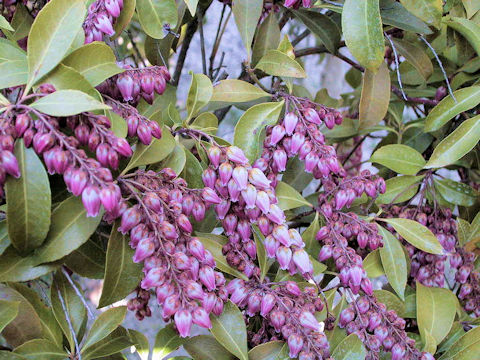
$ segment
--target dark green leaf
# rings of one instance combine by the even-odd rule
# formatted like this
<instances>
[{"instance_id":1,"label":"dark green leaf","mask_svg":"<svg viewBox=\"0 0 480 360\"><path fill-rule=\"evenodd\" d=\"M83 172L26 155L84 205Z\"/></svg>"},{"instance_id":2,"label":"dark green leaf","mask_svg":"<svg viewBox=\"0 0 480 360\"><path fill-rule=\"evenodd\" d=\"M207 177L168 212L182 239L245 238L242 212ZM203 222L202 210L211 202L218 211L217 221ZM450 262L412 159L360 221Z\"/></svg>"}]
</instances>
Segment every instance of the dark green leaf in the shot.
<instances>
[{"instance_id":1,"label":"dark green leaf","mask_svg":"<svg viewBox=\"0 0 480 360\"><path fill-rule=\"evenodd\" d=\"M281 181L279 181L275 191L278 199L278 206L283 210L287 210L299 207L304 206L312 207L312 204L305 200L302 195L289 185Z\"/></svg>"},{"instance_id":2,"label":"dark green leaf","mask_svg":"<svg viewBox=\"0 0 480 360\"><path fill-rule=\"evenodd\" d=\"M332 357L336 360L361 360L365 359L367 353L365 347L356 334L350 334L338 344L334 351L333 350Z\"/></svg>"},{"instance_id":3,"label":"dark green leaf","mask_svg":"<svg viewBox=\"0 0 480 360\"><path fill-rule=\"evenodd\" d=\"M378 301L386 305L387 309L390 310L395 310L399 316L404 316L401 314L405 313L405 304L393 293L389 291L385 290L376 290L375 289L374 294Z\"/></svg>"},{"instance_id":4,"label":"dark green leaf","mask_svg":"<svg viewBox=\"0 0 480 360\"><path fill-rule=\"evenodd\" d=\"M114 331L105 338L99 342L90 347L87 351L83 352L82 359L88 360L91 359L96 359L107 356L115 354L135 344L129 338L127 331L121 326Z\"/></svg>"},{"instance_id":5,"label":"dark green leaf","mask_svg":"<svg viewBox=\"0 0 480 360\"><path fill-rule=\"evenodd\" d=\"M63 64L59 64L56 68L49 73L44 79L45 83L52 84L57 90L78 90L89 95L95 99L101 100L101 96L98 92L79 72L72 68Z\"/></svg>"},{"instance_id":6,"label":"dark green leaf","mask_svg":"<svg viewBox=\"0 0 480 360\"><path fill-rule=\"evenodd\" d=\"M248 356L249 360L276 360L280 352L285 344L285 342L281 341L271 341L266 343L261 344L255 347L248 352Z\"/></svg>"},{"instance_id":7,"label":"dark green leaf","mask_svg":"<svg viewBox=\"0 0 480 360\"><path fill-rule=\"evenodd\" d=\"M393 144L384 146L374 152L369 160L372 162L381 164L398 173L408 175L415 175L418 171L424 167L426 163L421 154L414 149L408 146L400 144Z\"/></svg>"},{"instance_id":8,"label":"dark green leaf","mask_svg":"<svg viewBox=\"0 0 480 360\"><path fill-rule=\"evenodd\" d=\"M129 24L132 17L135 12L136 4L136 0L123 0L123 8L120 14L120 15L116 20L114 25L115 35L111 38L113 39L117 38L123 31L128 24Z\"/></svg>"},{"instance_id":9,"label":"dark green leaf","mask_svg":"<svg viewBox=\"0 0 480 360\"><path fill-rule=\"evenodd\" d=\"M480 26L474 21L463 18L457 17L453 17L451 21L446 21L447 25L451 27L455 30L459 32L470 44L474 48L478 55L480 55Z\"/></svg>"},{"instance_id":10,"label":"dark green leaf","mask_svg":"<svg viewBox=\"0 0 480 360\"><path fill-rule=\"evenodd\" d=\"M177 143L174 148L170 155L167 156L162 162L159 168L170 168L175 171L176 174L180 174L183 170L185 166L186 162L186 151L181 144Z\"/></svg>"},{"instance_id":11,"label":"dark green leaf","mask_svg":"<svg viewBox=\"0 0 480 360\"><path fill-rule=\"evenodd\" d=\"M318 254L321 248L320 244L316 239L316 235L320 229L319 222L319 215L316 211L314 220L311 223L308 228L305 229L302 234L302 238L305 244L306 251L310 254Z\"/></svg>"},{"instance_id":12,"label":"dark green leaf","mask_svg":"<svg viewBox=\"0 0 480 360\"><path fill-rule=\"evenodd\" d=\"M67 353L51 341L43 339L35 339L27 342L16 348L14 352L21 355L27 359L36 360L62 360L68 357Z\"/></svg>"},{"instance_id":13,"label":"dark green leaf","mask_svg":"<svg viewBox=\"0 0 480 360\"><path fill-rule=\"evenodd\" d=\"M382 204L391 204L400 203L408 200L414 196L417 193L420 182L424 176L398 176L391 178L386 181L386 192L378 196L375 203Z\"/></svg>"},{"instance_id":14,"label":"dark green leaf","mask_svg":"<svg viewBox=\"0 0 480 360\"><path fill-rule=\"evenodd\" d=\"M255 68L255 69L259 69L270 75L286 77L299 78L305 78L306 74L303 68L298 62L279 50L268 50L264 56L260 59Z\"/></svg>"},{"instance_id":15,"label":"dark green leaf","mask_svg":"<svg viewBox=\"0 0 480 360\"><path fill-rule=\"evenodd\" d=\"M281 35L278 23L276 16L274 12L270 12L266 19L263 21L258 29L257 33L253 47L252 60L252 65L256 65L260 59L268 50L277 48L279 44Z\"/></svg>"},{"instance_id":16,"label":"dark green leaf","mask_svg":"<svg viewBox=\"0 0 480 360\"><path fill-rule=\"evenodd\" d=\"M432 33L429 27L422 21L404 8L400 3L393 0L380 0L380 11L383 23L389 25L391 25L403 30L410 31L427 35Z\"/></svg>"},{"instance_id":17,"label":"dark green leaf","mask_svg":"<svg viewBox=\"0 0 480 360\"><path fill-rule=\"evenodd\" d=\"M95 320L90 329L83 345L83 348L85 351L95 343L103 339L115 330L123 321L125 317L127 309L126 306L120 306L111 308L100 314Z\"/></svg>"},{"instance_id":18,"label":"dark green leaf","mask_svg":"<svg viewBox=\"0 0 480 360\"><path fill-rule=\"evenodd\" d=\"M203 172L203 167L195 156L189 151L185 149L186 161L182 177L186 180L189 187L194 188L200 189L204 187L203 181L201 176Z\"/></svg>"},{"instance_id":19,"label":"dark green leaf","mask_svg":"<svg viewBox=\"0 0 480 360\"><path fill-rule=\"evenodd\" d=\"M433 72L433 65L429 57L425 51L420 47L413 43L405 40L399 39L394 39L393 42L399 54L412 64L422 76L426 80L430 77Z\"/></svg>"},{"instance_id":20,"label":"dark green leaf","mask_svg":"<svg viewBox=\"0 0 480 360\"><path fill-rule=\"evenodd\" d=\"M264 242L265 238L261 232L259 231L258 227L254 226L253 229L253 234L256 245L258 262L261 271L260 276L261 282L263 280L273 262L272 259L268 259L266 253Z\"/></svg>"},{"instance_id":21,"label":"dark green leaf","mask_svg":"<svg viewBox=\"0 0 480 360\"><path fill-rule=\"evenodd\" d=\"M210 80L206 75L200 74L195 74L191 73L192 77L192 81L190 87L188 95L187 102L188 119L190 119L197 115L202 108L207 105L211 98L213 93L213 88L212 84Z\"/></svg>"},{"instance_id":22,"label":"dark green leaf","mask_svg":"<svg viewBox=\"0 0 480 360\"><path fill-rule=\"evenodd\" d=\"M185 350L196 360L233 360L237 358L229 352L222 346L217 342L213 336L207 335L200 335L191 338L186 341L184 345Z\"/></svg>"},{"instance_id":23,"label":"dark green leaf","mask_svg":"<svg viewBox=\"0 0 480 360\"><path fill-rule=\"evenodd\" d=\"M18 314L19 307L20 303L19 301L0 300L0 334L6 326L12 321L15 319Z\"/></svg>"},{"instance_id":24,"label":"dark green leaf","mask_svg":"<svg viewBox=\"0 0 480 360\"><path fill-rule=\"evenodd\" d=\"M174 0L136 0L136 8L141 26L146 34L156 39L163 39L167 34L163 27L168 24L171 28L175 28L177 21L177 8Z\"/></svg>"},{"instance_id":25,"label":"dark green leaf","mask_svg":"<svg viewBox=\"0 0 480 360\"><path fill-rule=\"evenodd\" d=\"M74 251L64 259L65 264L72 270L83 277L98 279L103 279L105 270L105 261L106 253L102 246L91 238L87 242Z\"/></svg>"},{"instance_id":26,"label":"dark green leaf","mask_svg":"<svg viewBox=\"0 0 480 360\"><path fill-rule=\"evenodd\" d=\"M0 281L4 282L11 281L29 281L44 275L52 271L56 268L57 264L53 263L48 264L38 265L41 261L34 255L23 257L11 246L9 246L0 257Z\"/></svg>"},{"instance_id":27,"label":"dark green leaf","mask_svg":"<svg viewBox=\"0 0 480 360\"><path fill-rule=\"evenodd\" d=\"M180 337L173 324L169 324L162 329L158 331L156 336L152 355L154 359L162 359L172 352L176 350L188 340Z\"/></svg>"},{"instance_id":28,"label":"dark green leaf","mask_svg":"<svg viewBox=\"0 0 480 360\"><path fill-rule=\"evenodd\" d=\"M471 187L469 185L448 179L439 179L441 180L434 179L435 188L437 189L444 199L453 204L464 206L468 207L474 205L477 201L479 195L477 191Z\"/></svg>"},{"instance_id":29,"label":"dark green leaf","mask_svg":"<svg viewBox=\"0 0 480 360\"><path fill-rule=\"evenodd\" d=\"M12 38L17 41L22 39L27 36L29 32L34 20L27 9L23 3L17 3L15 13L11 22L12 26L15 30L12 34Z\"/></svg>"},{"instance_id":30,"label":"dark green leaf","mask_svg":"<svg viewBox=\"0 0 480 360\"><path fill-rule=\"evenodd\" d=\"M47 173L41 161L36 154L34 150L25 148L23 140L19 139L15 145L15 150L14 154L17 159L21 175L19 179L8 176L5 187L8 206L7 211L7 216L8 236L13 246L20 252L24 254L40 246L46 238L50 224L51 202L51 195L50 186Z\"/></svg>"}]
</instances>

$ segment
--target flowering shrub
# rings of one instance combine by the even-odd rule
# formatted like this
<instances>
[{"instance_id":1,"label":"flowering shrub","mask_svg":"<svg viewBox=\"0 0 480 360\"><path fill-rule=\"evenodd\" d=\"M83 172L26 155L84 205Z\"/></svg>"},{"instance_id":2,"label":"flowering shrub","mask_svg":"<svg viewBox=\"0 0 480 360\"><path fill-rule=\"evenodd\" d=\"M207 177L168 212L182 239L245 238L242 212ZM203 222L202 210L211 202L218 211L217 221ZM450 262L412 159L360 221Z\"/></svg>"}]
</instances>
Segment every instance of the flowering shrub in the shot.
<instances>
[{"instance_id":1,"label":"flowering shrub","mask_svg":"<svg viewBox=\"0 0 480 360\"><path fill-rule=\"evenodd\" d=\"M480 245L479 187L480 91L480 8L475 1L351 0L340 1L272 0L195 1L191 0L5 0L0 2L0 345L0 359L162 359L180 348L193 359L410 359L477 359L480 352L480 270L478 257ZM335 100L324 88L311 95L313 71L303 64L302 57L320 55L322 60L336 58L349 65L344 79L350 90ZM246 53L235 54L242 71L239 76L223 71L225 55L218 55L226 25L232 14ZM154 315L163 319L153 344L131 324L124 323L127 312L134 314L135 324ZM187 99L175 96L187 55L196 60L204 73L192 73ZM84 278L103 280L96 316L86 295ZM204 32L204 19L218 23L216 35ZM201 49L200 53L187 52L196 32ZM212 18L213 7L221 8L221 18ZM305 38L317 46L301 48ZM224 129L234 123L233 137Z\"/></svg>"}]
</instances>

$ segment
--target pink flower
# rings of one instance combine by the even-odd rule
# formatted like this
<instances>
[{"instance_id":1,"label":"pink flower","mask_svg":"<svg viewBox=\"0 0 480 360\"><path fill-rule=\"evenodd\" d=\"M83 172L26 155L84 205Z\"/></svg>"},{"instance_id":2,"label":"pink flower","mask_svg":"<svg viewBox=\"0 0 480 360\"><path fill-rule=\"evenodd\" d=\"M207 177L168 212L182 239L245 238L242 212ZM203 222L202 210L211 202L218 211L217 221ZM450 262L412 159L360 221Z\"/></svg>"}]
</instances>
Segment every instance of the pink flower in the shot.
<instances>
[{"instance_id":1,"label":"pink flower","mask_svg":"<svg viewBox=\"0 0 480 360\"><path fill-rule=\"evenodd\" d=\"M187 337L191 334L190 333L192 322L192 316L190 312L184 309L182 309L175 313L174 319L175 323L176 326L181 338Z\"/></svg>"}]
</instances>

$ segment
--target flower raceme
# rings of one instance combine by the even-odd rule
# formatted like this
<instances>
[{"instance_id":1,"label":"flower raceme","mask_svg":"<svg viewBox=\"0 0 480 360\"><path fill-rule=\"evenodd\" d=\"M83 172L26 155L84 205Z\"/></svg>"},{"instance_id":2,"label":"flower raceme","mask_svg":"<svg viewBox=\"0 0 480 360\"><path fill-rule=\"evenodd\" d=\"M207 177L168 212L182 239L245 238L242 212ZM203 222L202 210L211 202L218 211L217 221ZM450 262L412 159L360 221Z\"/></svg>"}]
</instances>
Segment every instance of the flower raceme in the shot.
<instances>
[{"instance_id":1,"label":"flower raceme","mask_svg":"<svg viewBox=\"0 0 480 360\"><path fill-rule=\"evenodd\" d=\"M102 41L105 35L110 37L115 34L114 26L115 19L119 17L123 6L123 0L95 0L88 8L87 16L84 22L83 27L85 34L85 45L94 41Z\"/></svg>"}]
</instances>

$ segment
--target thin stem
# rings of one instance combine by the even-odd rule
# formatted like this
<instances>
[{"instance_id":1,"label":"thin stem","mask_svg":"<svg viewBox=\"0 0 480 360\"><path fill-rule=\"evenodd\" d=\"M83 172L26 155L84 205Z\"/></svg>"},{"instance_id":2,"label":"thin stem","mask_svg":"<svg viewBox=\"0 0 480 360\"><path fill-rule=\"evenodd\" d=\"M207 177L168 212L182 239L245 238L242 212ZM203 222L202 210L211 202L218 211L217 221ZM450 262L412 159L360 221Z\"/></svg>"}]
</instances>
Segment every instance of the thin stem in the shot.
<instances>
[{"instance_id":1,"label":"thin stem","mask_svg":"<svg viewBox=\"0 0 480 360\"><path fill-rule=\"evenodd\" d=\"M199 29L200 37L201 50L202 58L202 62L203 74L207 75L206 50L205 52L205 42L203 28L203 15L202 11L199 11L198 14Z\"/></svg>"},{"instance_id":2,"label":"thin stem","mask_svg":"<svg viewBox=\"0 0 480 360\"><path fill-rule=\"evenodd\" d=\"M190 44L197 29L198 25L198 18L194 17L190 23L188 24L185 36L182 45L178 58L175 69L172 82L172 86L177 86L179 82L186 57Z\"/></svg>"},{"instance_id":3,"label":"thin stem","mask_svg":"<svg viewBox=\"0 0 480 360\"><path fill-rule=\"evenodd\" d=\"M82 303L87 311L88 316L90 319L94 319L95 317L90 308L83 295L75 284L71 278L69 274L63 266L62 268L62 272L65 276L77 295L80 299Z\"/></svg>"},{"instance_id":4,"label":"thin stem","mask_svg":"<svg viewBox=\"0 0 480 360\"><path fill-rule=\"evenodd\" d=\"M432 106L436 106L438 103L438 101L429 99L420 98L416 97L412 97L406 96L407 97L406 101L421 104ZM403 97L402 93L400 89L393 85L391 87L392 92L399 97Z\"/></svg>"},{"instance_id":5,"label":"thin stem","mask_svg":"<svg viewBox=\"0 0 480 360\"><path fill-rule=\"evenodd\" d=\"M254 70L249 67L251 66L247 65L246 68L246 70L252 80L263 90L268 93L271 93L271 91L264 86L257 77L254 73Z\"/></svg>"},{"instance_id":6,"label":"thin stem","mask_svg":"<svg viewBox=\"0 0 480 360\"><path fill-rule=\"evenodd\" d=\"M224 16L226 7L226 4L224 4L222 10L215 37L209 60L209 70L210 78L213 78L213 68L217 50L217 43L220 33Z\"/></svg>"},{"instance_id":7,"label":"thin stem","mask_svg":"<svg viewBox=\"0 0 480 360\"><path fill-rule=\"evenodd\" d=\"M58 288L57 292L67 323L69 330L71 333L75 346L75 351L77 355L78 360L81 360L81 355L79 345L76 336L75 331L72 324L62 295L59 289Z\"/></svg>"},{"instance_id":8,"label":"thin stem","mask_svg":"<svg viewBox=\"0 0 480 360\"><path fill-rule=\"evenodd\" d=\"M399 84L402 96L405 101L407 101L407 97L403 89L403 85L401 80L401 76L399 66L398 56L395 45L388 34L384 33L385 36L389 42L392 48L394 54L395 64L396 66L397 80Z\"/></svg>"}]
</instances>

